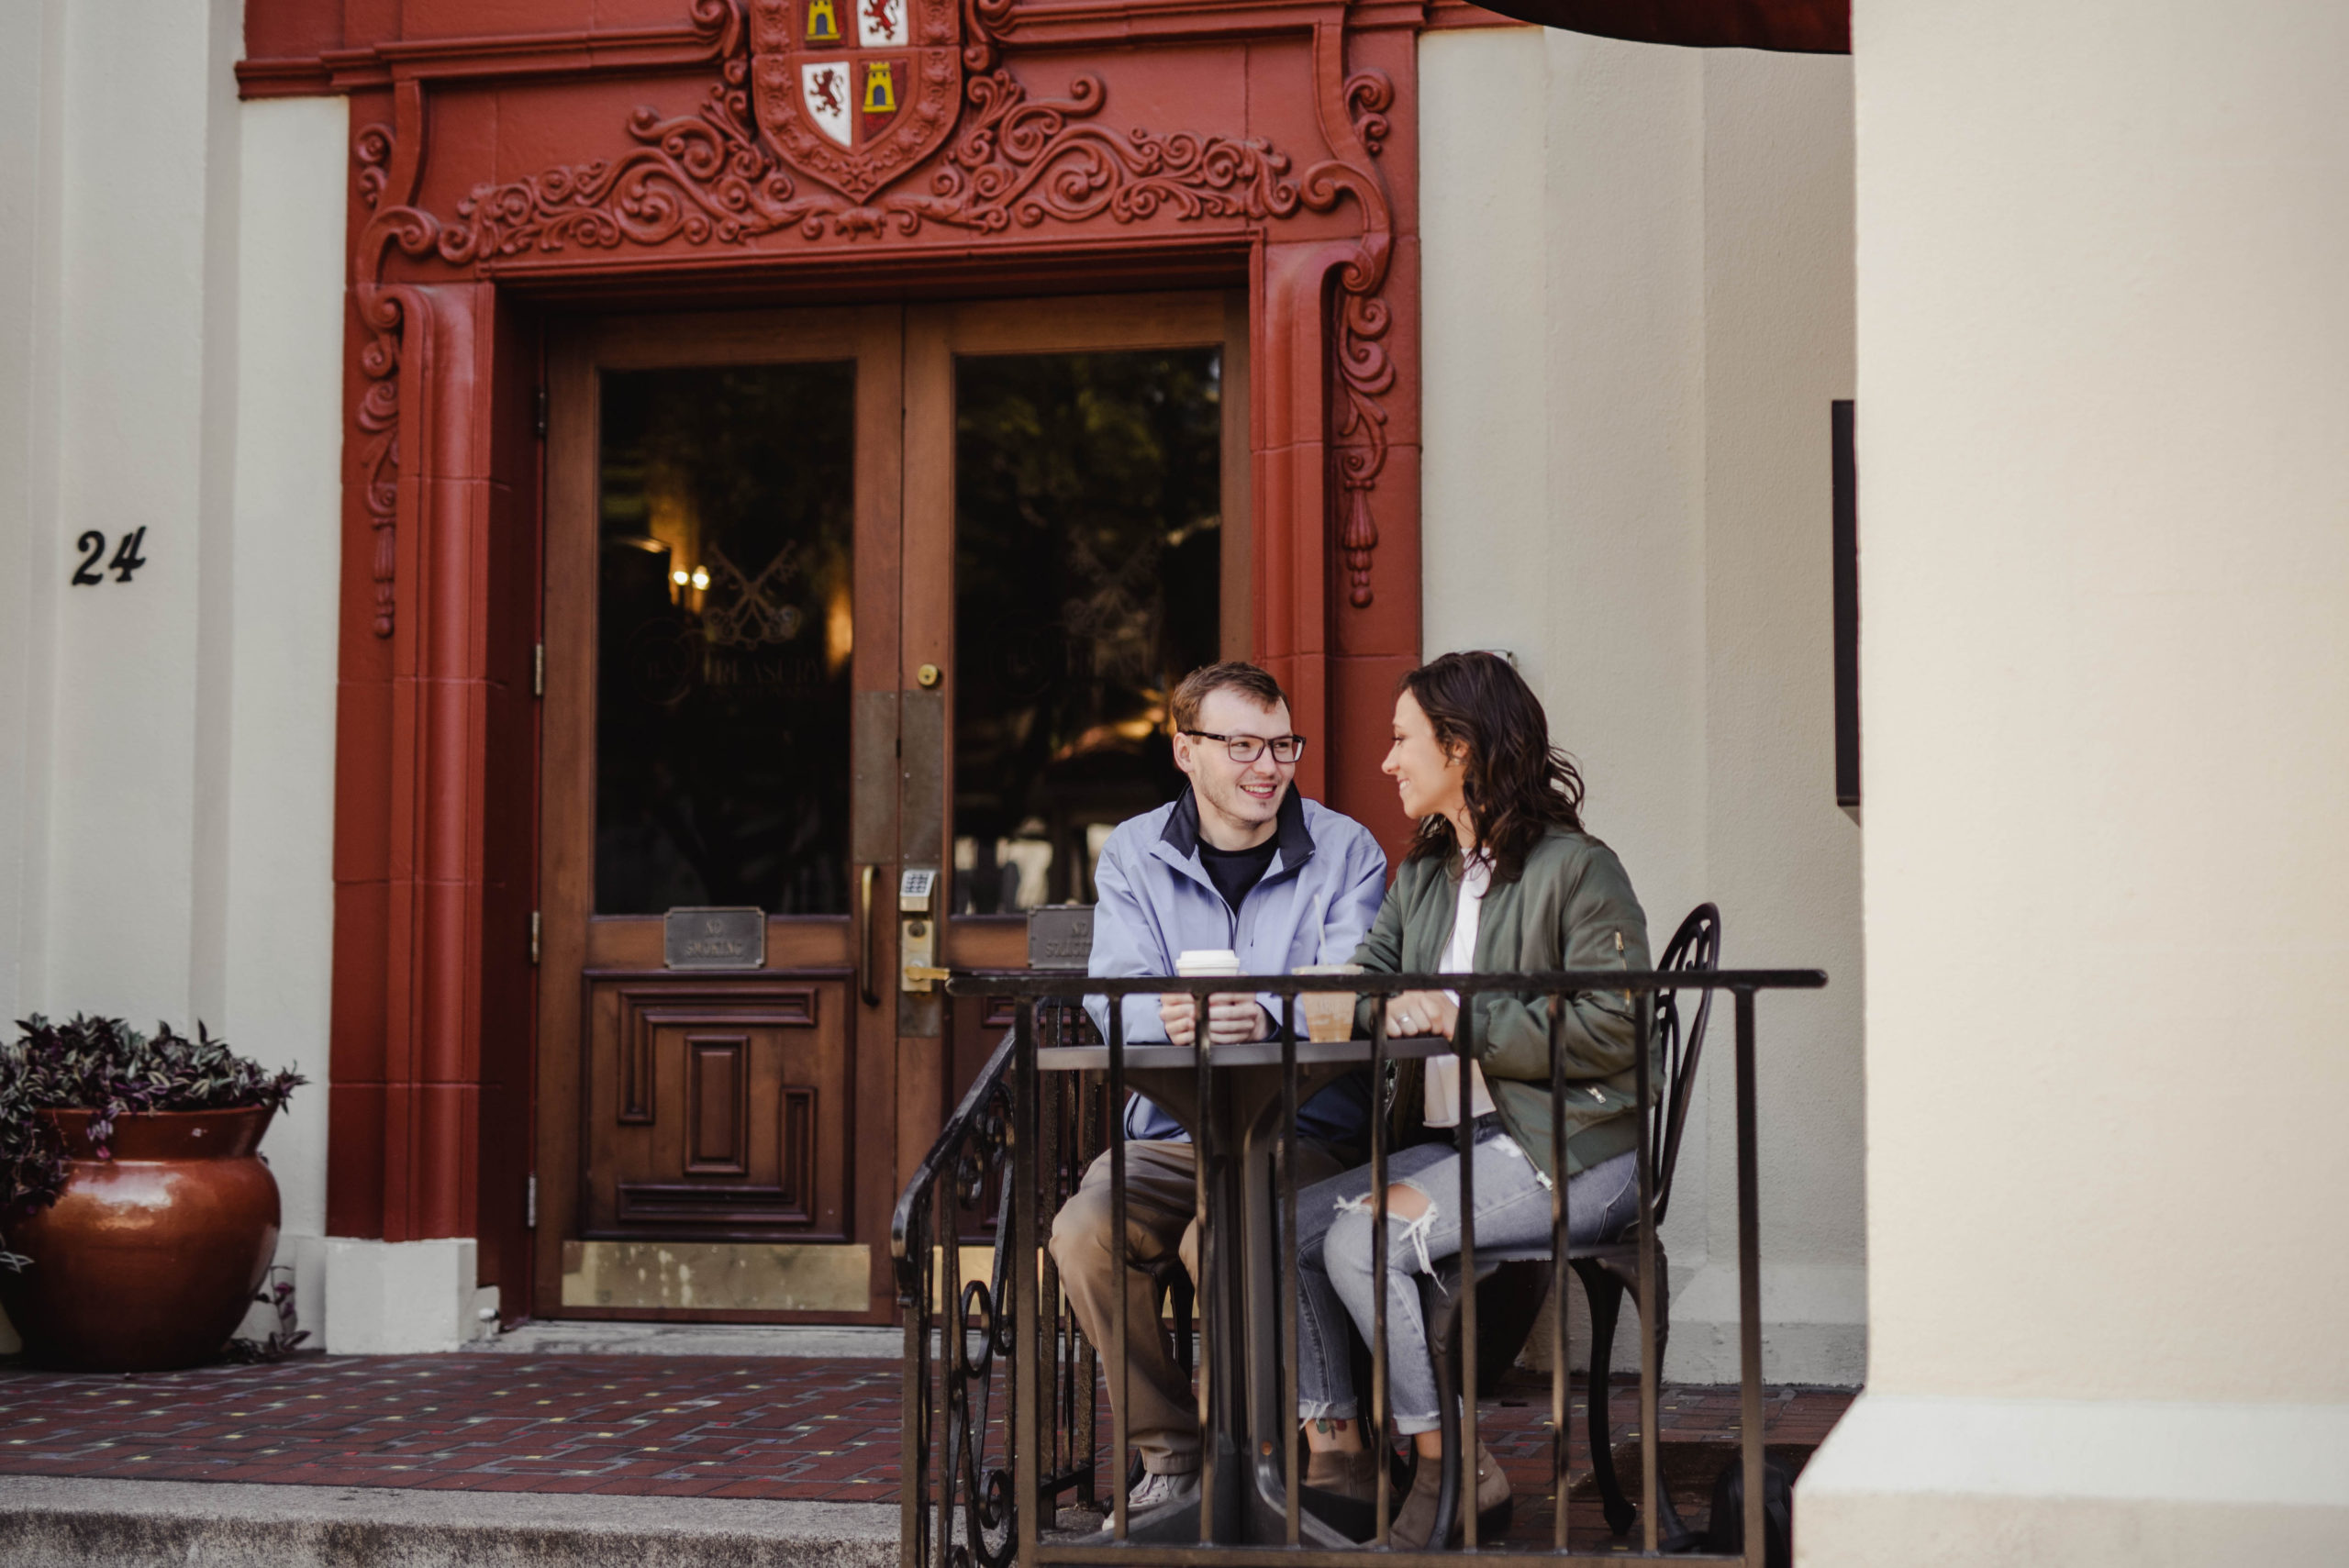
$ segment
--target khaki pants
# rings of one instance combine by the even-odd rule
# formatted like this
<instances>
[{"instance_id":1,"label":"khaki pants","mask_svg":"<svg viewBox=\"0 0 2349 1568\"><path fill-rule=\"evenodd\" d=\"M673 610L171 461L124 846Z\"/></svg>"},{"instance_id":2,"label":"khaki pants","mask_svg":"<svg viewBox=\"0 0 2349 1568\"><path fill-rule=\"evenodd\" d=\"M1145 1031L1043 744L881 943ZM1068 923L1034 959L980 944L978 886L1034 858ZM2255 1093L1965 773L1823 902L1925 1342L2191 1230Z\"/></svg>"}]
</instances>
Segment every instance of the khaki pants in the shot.
<instances>
[{"instance_id":1,"label":"khaki pants","mask_svg":"<svg viewBox=\"0 0 2349 1568\"><path fill-rule=\"evenodd\" d=\"M1200 1442L1196 1400L1189 1379L1172 1358L1156 1308L1149 1269L1174 1253L1197 1279L1194 1147L1188 1142L1148 1140L1127 1143L1127 1289L1130 1376L1129 1441L1149 1473L1186 1474L1198 1469ZM1111 1184L1109 1155L1106 1152L1090 1165L1079 1187L1054 1218L1050 1245L1064 1290L1083 1333L1107 1358L1112 1342L1116 1263L1109 1249ZM1311 1140L1299 1140L1297 1175L1300 1187L1333 1176L1343 1168L1339 1160ZM1106 1380L1114 1398L1118 1382L1112 1370Z\"/></svg>"}]
</instances>

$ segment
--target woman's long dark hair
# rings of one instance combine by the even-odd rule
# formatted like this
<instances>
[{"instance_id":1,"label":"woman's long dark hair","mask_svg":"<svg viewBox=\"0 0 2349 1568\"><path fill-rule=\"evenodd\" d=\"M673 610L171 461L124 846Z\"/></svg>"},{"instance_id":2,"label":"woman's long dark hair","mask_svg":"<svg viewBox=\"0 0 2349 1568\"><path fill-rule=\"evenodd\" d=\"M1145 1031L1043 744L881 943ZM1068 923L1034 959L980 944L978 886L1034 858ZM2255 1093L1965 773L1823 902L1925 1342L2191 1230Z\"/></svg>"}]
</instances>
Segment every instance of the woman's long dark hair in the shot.
<instances>
[{"instance_id":1,"label":"woman's long dark hair","mask_svg":"<svg viewBox=\"0 0 2349 1568\"><path fill-rule=\"evenodd\" d=\"M1508 660L1488 652L1447 653L1404 675L1397 691L1408 691L1431 721L1438 742L1445 748L1465 743L1464 795L1479 847L1493 857L1492 884L1499 886L1518 880L1531 850L1552 826L1580 831L1584 783L1569 756L1550 743L1546 715L1538 698ZM1452 822L1441 814L1422 818L1407 858L1453 860L1459 849Z\"/></svg>"}]
</instances>

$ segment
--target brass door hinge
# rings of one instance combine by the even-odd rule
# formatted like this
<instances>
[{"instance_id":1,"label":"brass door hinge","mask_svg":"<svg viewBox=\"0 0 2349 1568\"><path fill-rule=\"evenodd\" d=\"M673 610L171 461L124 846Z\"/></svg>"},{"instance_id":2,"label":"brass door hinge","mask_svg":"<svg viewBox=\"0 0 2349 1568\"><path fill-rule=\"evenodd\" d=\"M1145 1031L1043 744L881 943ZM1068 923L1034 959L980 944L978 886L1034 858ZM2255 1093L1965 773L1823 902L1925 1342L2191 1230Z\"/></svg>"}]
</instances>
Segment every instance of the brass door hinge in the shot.
<instances>
[{"instance_id":1,"label":"brass door hinge","mask_svg":"<svg viewBox=\"0 0 2349 1568\"><path fill-rule=\"evenodd\" d=\"M536 966L540 962L541 933L541 915L540 911L533 910L529 917L529 959L531 965Z\"/></svg>"},{"instance_id":2,"label":"brass door hinge","mask_svg":"<svg viewBox=\"0 0 2349 1568\"><path fill-rule=\"evenodd\" d=\"M545 644L541 641L534 645L533 659L532 693L534 697L543 697L544 692L545 660Z\"/></svg>"}]
</instances>

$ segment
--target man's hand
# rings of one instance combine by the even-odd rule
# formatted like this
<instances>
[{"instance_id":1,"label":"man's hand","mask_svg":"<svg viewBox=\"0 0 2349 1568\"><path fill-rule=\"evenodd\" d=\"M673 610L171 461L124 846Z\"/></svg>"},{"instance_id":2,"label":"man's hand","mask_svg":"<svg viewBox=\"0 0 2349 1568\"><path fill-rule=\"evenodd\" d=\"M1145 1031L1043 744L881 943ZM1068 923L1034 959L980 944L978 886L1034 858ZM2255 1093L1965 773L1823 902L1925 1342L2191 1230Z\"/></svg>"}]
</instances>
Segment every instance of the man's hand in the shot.
<instances>
[{"instance_id":1,"label":"man's hand","mask_svg":"<svg viewBox=\"0 0 2349 1568\"><path fill-rule=\"evenodd\" d=\"M1241 994L1210 995L1208 1028L1211 1043L1228 1043L1268 1038L1271 1032L1271 1018L1252 995ZM1196 1000L1189 993L1163 993L1159 1010L1171 1042L1189 1047L1196 1040Z\"/></svg>"}]
</instances>

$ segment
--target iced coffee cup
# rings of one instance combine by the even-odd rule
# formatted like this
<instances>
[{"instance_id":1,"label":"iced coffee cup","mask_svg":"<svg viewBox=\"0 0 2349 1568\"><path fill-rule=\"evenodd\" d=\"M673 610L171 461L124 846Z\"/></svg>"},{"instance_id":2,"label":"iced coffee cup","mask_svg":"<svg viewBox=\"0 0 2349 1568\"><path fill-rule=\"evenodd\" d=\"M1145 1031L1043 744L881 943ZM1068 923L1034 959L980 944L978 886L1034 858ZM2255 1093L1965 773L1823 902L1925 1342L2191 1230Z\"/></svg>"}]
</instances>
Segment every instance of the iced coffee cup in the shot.
<instances>
[{"instance_id":1,"label":"iced coffee cup","mask_svg":"<svg viewBox=\"0 0 2349 1568\"><path fill-rule=\"evenodd\" d=\"M1308 1038L1314 1041L1338 1041L1352 1039L1357 998L1354 994L1343 992L1304 992L1297 997L1306 1023ZM1363 965L1352 963L1300 965L1291 972L1298 975L1357 974L1363 973Z\"/></svg>"}]
</instances>

